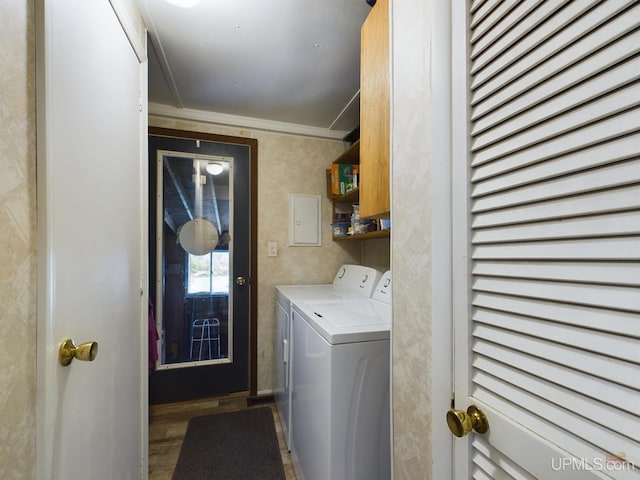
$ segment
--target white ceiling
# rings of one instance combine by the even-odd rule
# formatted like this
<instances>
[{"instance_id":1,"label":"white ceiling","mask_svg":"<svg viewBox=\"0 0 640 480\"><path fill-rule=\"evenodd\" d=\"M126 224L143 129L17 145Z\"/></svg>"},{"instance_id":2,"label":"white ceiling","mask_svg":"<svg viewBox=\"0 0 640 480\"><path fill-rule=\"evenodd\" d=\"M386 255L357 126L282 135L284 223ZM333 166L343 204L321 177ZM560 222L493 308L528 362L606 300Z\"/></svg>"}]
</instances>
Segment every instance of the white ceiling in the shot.
<instances>
[{"instance_id":1,"label":"white ceiling","mask_svg":"<svg viewBox=\"0 0 640 480\"><path fill-rule=\"evenodd\" d=\"M138 0L149 34L149 100L156 108L166 106L317 128L335 130L334 135L350 131L359 124L359 96L360 28L370 9L364 0L202 0L194 7L184 8L173 5L164 0Z\"/></svg>"}]
</instances>

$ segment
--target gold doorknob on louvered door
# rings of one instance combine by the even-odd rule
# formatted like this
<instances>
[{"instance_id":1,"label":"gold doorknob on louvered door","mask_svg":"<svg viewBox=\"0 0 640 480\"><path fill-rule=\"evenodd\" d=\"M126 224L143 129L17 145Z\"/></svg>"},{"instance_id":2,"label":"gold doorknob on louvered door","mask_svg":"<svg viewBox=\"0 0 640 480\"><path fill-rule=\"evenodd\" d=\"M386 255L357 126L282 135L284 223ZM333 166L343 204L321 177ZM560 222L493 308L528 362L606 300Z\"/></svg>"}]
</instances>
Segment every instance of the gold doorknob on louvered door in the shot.
<instances>
[{"instance_id":1,"label":"gold doorknob on louvered door","mask_svg":"<svg viewBox=\"0 0 640 480\"><path fill-rule=\"evenodd\" d=\"M237 276L236 279L236 284L239 286L244 286L246 283L246 278L242 276Z\"/></svg>"},{"instance_id":2,"label":"gold doorknob on louvered door","mask_svg":"<svg viewBox=\"0 0 640 480\"><path fill-rule=\"evenodd\" d=\"M468 407L467 411L452 409L448 411L446 416L448 427L453 434L458 437L462 437L468 434L472 430L478 433L483 434L487 432L489 428L487 417L484 414L480 409L472 405Z\"/></svg>"},{"instance_id":3,"label":"gold doorknob on louvered door","mask_svg":"<svg viewBox=\"0 0 640 480\"><path fill-rule=\"evenodd\" d=\"M84 361L92 361L96 358L98 351L98 343L94 341L82 343L77 347L71 339L67 339L60 344L59 353L59 361L62 366L67 366L72 362L74 358Z\"/></svg>"}]
</instances>

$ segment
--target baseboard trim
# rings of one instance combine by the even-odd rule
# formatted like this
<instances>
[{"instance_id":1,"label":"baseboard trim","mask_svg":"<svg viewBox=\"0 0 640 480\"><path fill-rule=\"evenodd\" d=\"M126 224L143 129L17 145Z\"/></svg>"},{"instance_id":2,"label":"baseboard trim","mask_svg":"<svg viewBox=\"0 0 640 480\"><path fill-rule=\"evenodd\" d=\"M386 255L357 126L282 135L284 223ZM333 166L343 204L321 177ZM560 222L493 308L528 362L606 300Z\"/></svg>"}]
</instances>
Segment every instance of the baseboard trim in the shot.
<instances>
[{"instance_id":1,"label":"baseboard trim","mask_svg":"<svg viewBox=\"0 0 640 480\"><path fill-rule=\"evenodd\" d=\"M274 398L273 394L260 394L253 396L248 396L246 400L247 402L247 406L251 406L275 402L275 398Z\"/></svg>"}]
</instances>

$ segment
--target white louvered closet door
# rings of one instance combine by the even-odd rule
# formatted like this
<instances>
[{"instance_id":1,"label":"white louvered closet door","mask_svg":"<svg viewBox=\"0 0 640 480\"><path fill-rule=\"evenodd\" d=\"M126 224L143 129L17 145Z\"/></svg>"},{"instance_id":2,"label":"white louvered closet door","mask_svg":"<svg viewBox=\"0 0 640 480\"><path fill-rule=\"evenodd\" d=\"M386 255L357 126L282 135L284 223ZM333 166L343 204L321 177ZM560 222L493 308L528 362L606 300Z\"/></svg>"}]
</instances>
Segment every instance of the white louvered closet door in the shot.
<instances>
[{"instance_id":1,"label":"white louvered closet door","mask_svg":"<svg viewBox=\"0 0 640 480\"><path fill-rule=\"evenodd\" d=\"M472 403L481 408L489 419L490 431L484 435L473 433L454 442L456 480L503 478L528 479L640 479L640 1L487 0L467 3L464 26L454 38L454 78L466 68L466 80L453 80L464 87L454 102L454 120L464 111L465 118L454 123L454 209L456 266L455 351L456 408L465 410ZM454 10L454 20L463 14Z\"/></svg>"}]
</instances>

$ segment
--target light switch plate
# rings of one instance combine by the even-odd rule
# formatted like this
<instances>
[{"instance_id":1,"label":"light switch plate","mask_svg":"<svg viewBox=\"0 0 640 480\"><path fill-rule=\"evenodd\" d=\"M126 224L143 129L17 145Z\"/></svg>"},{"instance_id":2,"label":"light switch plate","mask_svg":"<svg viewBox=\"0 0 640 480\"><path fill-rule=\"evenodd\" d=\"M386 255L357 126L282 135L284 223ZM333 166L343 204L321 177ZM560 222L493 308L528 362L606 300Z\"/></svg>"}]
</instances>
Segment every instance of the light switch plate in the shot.
<instances>
[{"instance_id":1,"label":"light switch plate","mask_svg":"<svg viewBox=\"0 0 640 480\"><path fill-rule=\"evenodd\" d=\"M267 256L277 256L277 242L268 242L267 249Z\"/></svg>"}]
</instances>

